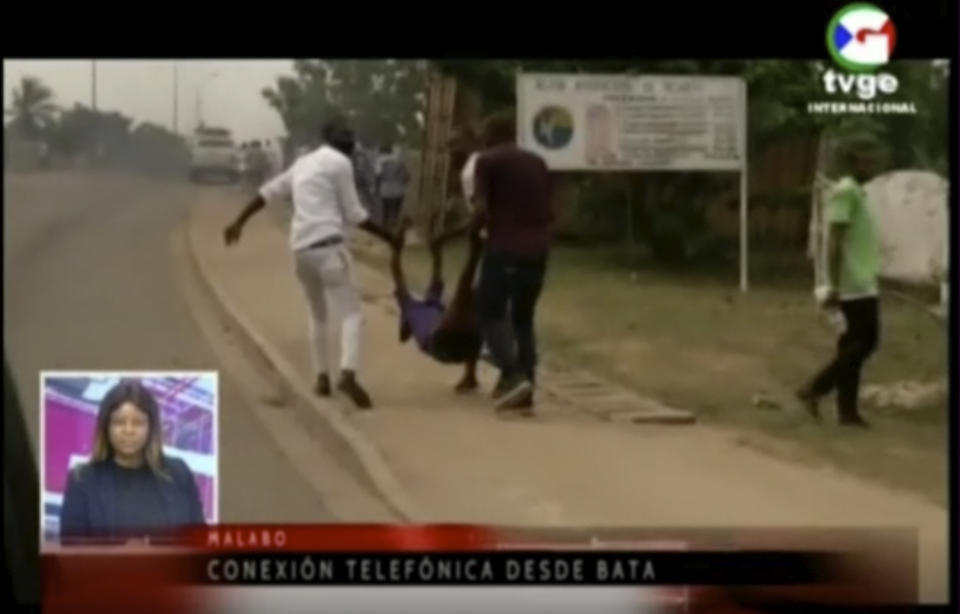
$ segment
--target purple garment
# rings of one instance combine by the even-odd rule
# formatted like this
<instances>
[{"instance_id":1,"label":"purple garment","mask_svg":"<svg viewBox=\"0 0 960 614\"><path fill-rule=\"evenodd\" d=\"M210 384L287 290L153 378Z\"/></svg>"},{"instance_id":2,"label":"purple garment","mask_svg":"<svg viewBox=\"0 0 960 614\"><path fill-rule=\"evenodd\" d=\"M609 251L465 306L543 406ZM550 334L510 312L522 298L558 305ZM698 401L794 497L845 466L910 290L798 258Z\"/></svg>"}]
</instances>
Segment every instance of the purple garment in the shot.
<instances>
[{"instance_id":1,"label":"purple garment","mask_svg":"<svg viewBox=\"0 0 960 614\"><path fill-rule=\"evenodd\" d=\"M442 282L431 285L428 289L425 297L421 299L416 298L409 293L405 293L398 290L395 294L400 308L401 326L401 340L406 341L406 330L413 336L422 351L429 353L433 333L440 321L446 308L442 300L444 287Z\"/></svg>"}]
</instances>

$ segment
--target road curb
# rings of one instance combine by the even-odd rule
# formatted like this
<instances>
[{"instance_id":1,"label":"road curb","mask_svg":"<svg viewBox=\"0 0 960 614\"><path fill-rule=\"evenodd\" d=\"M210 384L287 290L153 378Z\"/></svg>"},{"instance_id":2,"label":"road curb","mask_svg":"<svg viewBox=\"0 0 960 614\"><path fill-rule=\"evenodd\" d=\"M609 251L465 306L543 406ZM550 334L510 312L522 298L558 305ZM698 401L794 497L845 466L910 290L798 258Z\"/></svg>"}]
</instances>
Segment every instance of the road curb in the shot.
<instances>
[{"instance_id":1,"label":"road curb","mask_svg":"<svg viewBox=\"0 0 960 614\"><path fill-rule=\"evenodd\" d=\"M229 297L196 249L196 205L189 210L186 221L187 250L203 283L237 327L260 352L296 395L316 411L330 429L331 433L354 455L355 459L362 468L377 494L393 512L406 522L418 523L423 521L424 516L402 489L389 466L373 443L360 431L346 420L333 405L316 398L300 378L295 369L276 347L261 334Z\"/></svg>"}]
</instances>

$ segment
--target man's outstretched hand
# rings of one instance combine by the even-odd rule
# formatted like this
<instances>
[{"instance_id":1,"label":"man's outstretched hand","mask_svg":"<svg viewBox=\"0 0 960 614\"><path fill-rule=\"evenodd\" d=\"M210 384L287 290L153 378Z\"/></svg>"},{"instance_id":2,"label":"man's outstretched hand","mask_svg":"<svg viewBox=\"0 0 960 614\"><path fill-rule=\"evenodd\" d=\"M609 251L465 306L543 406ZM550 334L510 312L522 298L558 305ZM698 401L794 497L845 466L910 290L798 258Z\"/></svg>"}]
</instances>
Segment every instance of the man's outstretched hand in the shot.
<instances>
[{"instance_id":1,"label":"man's outstretched hand","mask_svg":"<svg viewBox=\"0 0 960 614\"><path fill-rule=\"evenodd\" d=\"M228 247L239 241L242 233L242 226L236 223L232 223L226 227L223 234L225 243Z\"/></svg>"},{"instance_id":2,"label":"man's outstretched hand","mask_svg":"<svg viewBox=\"0 0 960 614\"><path fill-rule=\"evenodd\" d=\"M244 224L255 214L263 208L266 204L265 199L258 193L246 206L244 209L234 221L224 229L224 240L227 246L229 246L239 241Z\"/></svg>"}]
</instances>

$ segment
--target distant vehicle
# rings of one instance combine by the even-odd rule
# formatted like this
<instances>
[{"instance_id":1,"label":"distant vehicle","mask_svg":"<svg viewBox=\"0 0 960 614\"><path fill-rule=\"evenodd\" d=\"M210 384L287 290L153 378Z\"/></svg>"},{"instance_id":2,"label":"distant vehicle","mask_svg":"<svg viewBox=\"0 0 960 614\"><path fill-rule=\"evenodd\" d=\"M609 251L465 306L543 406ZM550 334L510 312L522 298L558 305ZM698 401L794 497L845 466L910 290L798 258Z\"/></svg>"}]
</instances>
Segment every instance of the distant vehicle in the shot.
<instances>
[{"instance_id":1,"label":"distant vehicle","mask_svg":"<svg viewBox=\"0 0 960 614\"><path fill-rule=\"evenodd\" d=\"M235 143L229 130L219 128L203 127L196 130L191 141L191 157L190 178L192 182L197 182L206 177L215 176L223 178L232 183L238 181L238 157Z\"/></svg>"}]
</instances>

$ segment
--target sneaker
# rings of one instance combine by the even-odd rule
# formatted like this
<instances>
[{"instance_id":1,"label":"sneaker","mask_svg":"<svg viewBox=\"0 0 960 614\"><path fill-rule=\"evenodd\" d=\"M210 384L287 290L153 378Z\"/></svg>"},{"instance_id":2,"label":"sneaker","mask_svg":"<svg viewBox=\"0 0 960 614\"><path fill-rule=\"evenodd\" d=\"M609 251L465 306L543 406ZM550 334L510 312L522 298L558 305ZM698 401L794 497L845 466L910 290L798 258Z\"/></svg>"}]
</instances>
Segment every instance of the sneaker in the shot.
<instances>
[{"instance_id":1,"label":"sneaker","mask_svg":"<svg viewBox=\"0 0 960 614\"><path fill-rule=\"evenodd\" d=\"M497 414L504 417L509 416L515 417L530 418L535 418L533 393L531 391L518 401L496 408Z\"/></svg>"},{"instance_id":2,"label":"sneaker","mask_svg":"<svg viewBox=\"0 0 960 614\"><path fill-rule=\"evenodd\" d=\"M856 415L851 417L841 417L839 420L839 425L841 426L863 428L861 429L866 429L870 428L870 424L860 416Z\"/></svg>"},{"instance_id":3,"label":"sneaker","mask_svg":"<svg viewBox=\"0 0 960 614\"><path fill-rule=\"evenodd\" d=\"M505 376L501 373L494 388L491 393L491 398L497 399L501 397L507 391L507 387L509 383Z\"/></svg>"},{"instance_id":4,"label":"sneaker","mask_svg":"<svg viewBox=\"0 0 960 614\"><path fill-rule=\"evenodd\" d=\"M359 409L372 409L372 402L369 395L352 374L343 373L341 376L338 386L338 390L349 397Z\"/></svg>"},{"instance_id":5,"label":"sneaker","mask_svg":"<svg viewBox=\"0 0 960 614\"><path fill-rule=\"evenodd\" d=\"M314 388L315 394L322 397L331 397L331 385L329 375L325 373L322 373L317 376Z\"/></svg>"},{"instance_id":6,"label":"sneaker","mask_svg":"<svg viewBox=\"0 0 960 614\"><path fill-rule=\"evenodd\" d=\"M514 411L520 414L529 416L533 416L534 400L534 396L532 390L531 391L518 400L498 408L501 411Z\"/></svg>"},{"instance_id":7,"label":"sneaker","mask_svg":"<svg viewBox=\"0 0 960 614\"><path fill-rule=\"evenodd\" d=\"M532 394L532 385L526 378L520 377L509 379L503 386L504 392L497 397L495 405L496 409L502 409L511 408L516 403L524 402Z\"/></svg>"}]
</instances>

